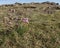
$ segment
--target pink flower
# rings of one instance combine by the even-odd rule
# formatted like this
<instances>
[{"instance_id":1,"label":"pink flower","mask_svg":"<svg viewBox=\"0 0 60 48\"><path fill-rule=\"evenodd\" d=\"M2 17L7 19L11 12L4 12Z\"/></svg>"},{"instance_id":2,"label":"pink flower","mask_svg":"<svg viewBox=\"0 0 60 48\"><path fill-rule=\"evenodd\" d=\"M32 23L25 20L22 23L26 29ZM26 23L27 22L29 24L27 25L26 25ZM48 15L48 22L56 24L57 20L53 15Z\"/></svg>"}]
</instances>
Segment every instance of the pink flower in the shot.
<instances>
[{"instance_id":1,"label":"pink flower","mask_svg":"<svg viewBox=\"0 0 60 48\"><path fill-rule=\"evenodd\" d=\"M21 18L21 20L25 23L29 23L28 18Z\"/></svg>"}]
</instances>

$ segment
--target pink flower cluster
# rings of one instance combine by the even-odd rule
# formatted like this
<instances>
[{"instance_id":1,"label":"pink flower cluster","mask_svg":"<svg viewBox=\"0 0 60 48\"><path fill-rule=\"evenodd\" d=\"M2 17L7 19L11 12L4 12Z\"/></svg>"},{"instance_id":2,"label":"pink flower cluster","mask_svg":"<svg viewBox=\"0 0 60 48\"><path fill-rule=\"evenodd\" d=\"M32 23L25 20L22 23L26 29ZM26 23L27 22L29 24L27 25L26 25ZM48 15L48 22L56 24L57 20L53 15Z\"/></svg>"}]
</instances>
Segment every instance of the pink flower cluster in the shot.
<instances>
[{"instance_id":1,"label":"pink flower cluster","mask_svg":"<svg viewBox=\"0 0 60 48\"><path fill-rule=\"evenodd\" d=\"M21 18L21 20L25 23L29 23L29 22L28 18Z\"/></svg>"}]
</instances>

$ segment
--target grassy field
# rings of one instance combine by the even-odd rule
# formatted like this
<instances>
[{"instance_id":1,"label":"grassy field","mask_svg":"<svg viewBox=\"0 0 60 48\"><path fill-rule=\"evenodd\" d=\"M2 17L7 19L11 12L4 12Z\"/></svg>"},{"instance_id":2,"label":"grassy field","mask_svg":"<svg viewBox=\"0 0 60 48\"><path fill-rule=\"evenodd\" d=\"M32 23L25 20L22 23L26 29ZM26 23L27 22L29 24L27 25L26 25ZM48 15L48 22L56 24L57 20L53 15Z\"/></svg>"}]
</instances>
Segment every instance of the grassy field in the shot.
<instances>
[{"instance_id":1,"label":"grassy field","mask_svg":"<svg viewBox=\"0 0 60 48\"><path fill-rule=\"evenodd\" d=\"M60 9L59 9L60 5L55 5L47 4L37 3L39 4L35 3L37 4L21 4L7 5L1 5L0 8L0 48L60 48ZM29 23L25 23L21 21L21 18L28 18L29 19ZM59 6L58 8L55 6Z\"/></svg>"}]
</instances>

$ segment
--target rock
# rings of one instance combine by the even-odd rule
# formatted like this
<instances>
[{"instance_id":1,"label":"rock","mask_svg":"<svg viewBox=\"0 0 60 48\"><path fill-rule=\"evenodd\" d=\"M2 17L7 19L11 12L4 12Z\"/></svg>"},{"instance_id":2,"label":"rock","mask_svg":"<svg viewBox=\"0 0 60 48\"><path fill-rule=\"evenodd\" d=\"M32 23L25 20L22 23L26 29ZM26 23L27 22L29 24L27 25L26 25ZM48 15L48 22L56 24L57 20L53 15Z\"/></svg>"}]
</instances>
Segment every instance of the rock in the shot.
<instances>
[{"instance_id":1,"label":"rock","mask_svg":"<svg viewBox=\"0 0 60 48\"><path fill-rule=\"evenodd\" d=\"M24 6L24 8L32 8L33 9L37 7L32 5L30 6Z\"/></svg>"},{"instance_id":2,"label":"rock","mask_svg":"<svg viewBox=\"0 0 60 48\"><path fill-rule=\"evenodd\" d=\"M60 10L60 6L58 6L54 7L58 10Z\"/></svg>"},{"instance_id":3,"label":"rock","mask_svg":"<svg viewBox=\"0 0 60 48\"><path fill-rule=\"evenodd\" d=\"M20 3L16 2L15 5L23 5Z\"/></svg>"},{"instance_id":4,"label":"rock","mask_svg":"<svg viewBox=\"0 0 60 48\"><path fill-rule=\"evenodd\" d=\"M55 12L54 7L45 7L47 8L43 8L43 12L49 14L53 14ZM53 9L53 10L52 11L52 9Z\"/></svg>"},{"instance_id":5,"label":"rock","mask_svg":"<svg viewBox=\"0 0 60 48\"><path fill-rule=\"evenodd\" d=\"M44 2L40 3L42 4L50 4L50 2L48 1Z\"/></svg>"},{"instance_id":6,"label":"rock","mask_svg":"<svg viewBox=\"0 0 60 48\"><path fill-rule=\"evenodd\" d=\"M59 3L52 2L46 1L47 2L43 2L42 4L46 4L55 5L59 5Z\"/></svg>"}]
</instances>

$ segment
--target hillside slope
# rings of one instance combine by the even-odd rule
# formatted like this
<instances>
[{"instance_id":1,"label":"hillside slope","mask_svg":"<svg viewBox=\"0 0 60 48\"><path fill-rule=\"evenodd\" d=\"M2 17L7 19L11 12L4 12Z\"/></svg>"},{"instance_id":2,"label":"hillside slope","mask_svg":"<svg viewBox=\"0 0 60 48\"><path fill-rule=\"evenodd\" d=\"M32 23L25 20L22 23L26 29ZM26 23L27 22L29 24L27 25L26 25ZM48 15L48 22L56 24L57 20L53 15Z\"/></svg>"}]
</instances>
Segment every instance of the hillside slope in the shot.
<instances>
[{"instance_id":1,"label":"hillside slope","mask_svg":"<svg viewBox=\"0 0 60 48\"><path fill-rule=\"evenodd\" d=\"M1 5L0 8L0 48L60 48L60 5L58 3L50 2L45 2L41 3L22 3L24 4L19 3L11 4ZM28 22L30 23L27 23L21 20L24 18L28 18Z\"/></svg>"}]
</instances>

